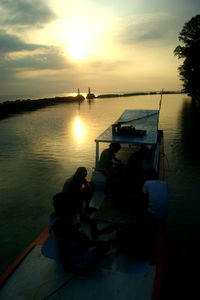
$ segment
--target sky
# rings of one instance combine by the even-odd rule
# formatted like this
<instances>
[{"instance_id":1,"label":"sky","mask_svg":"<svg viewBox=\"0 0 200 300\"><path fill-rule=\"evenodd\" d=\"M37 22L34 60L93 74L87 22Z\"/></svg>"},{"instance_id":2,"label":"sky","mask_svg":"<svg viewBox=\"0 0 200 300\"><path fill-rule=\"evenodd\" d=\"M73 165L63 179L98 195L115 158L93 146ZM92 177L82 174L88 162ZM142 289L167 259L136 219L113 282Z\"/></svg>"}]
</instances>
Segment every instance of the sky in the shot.
<instances>
[{"instance_id":1,"label":"sky","mask_svg":"<svg viewBox=\"0 0 200 300\"><path fill-rule=\"evenodd\" d=\"M184 25L194 16L200 13L200 0L194 0L75 0L0 0L0 95L31 95L69 93L79 90L84 93L90 88L94 94L105 93L116 93L142 91L178 90L182 88L177 69L182 62L175 57L173 51L179 43L178 36Z\"/></svg>"}]
</instances>

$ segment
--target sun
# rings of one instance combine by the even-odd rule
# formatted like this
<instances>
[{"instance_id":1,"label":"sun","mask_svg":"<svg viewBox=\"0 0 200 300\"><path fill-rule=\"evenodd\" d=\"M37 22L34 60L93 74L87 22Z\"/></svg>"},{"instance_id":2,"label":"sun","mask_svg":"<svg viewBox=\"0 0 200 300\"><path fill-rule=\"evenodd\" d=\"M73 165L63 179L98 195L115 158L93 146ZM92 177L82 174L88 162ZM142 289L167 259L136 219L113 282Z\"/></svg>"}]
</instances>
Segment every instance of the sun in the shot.
<instances>
[{"instance_id":1,"label":"sun","mask_svg":"<svg viewBox=\"0 0 200 300\"><path fill-rule=\"evenodd\" d=\"M74 42L71 46L66 49L68 56L73 60L81 60L85 58L89 53L90 52L88 48L84 45L77 42L77 43Z\"/></svg>"},{"instance_id":2,"label":"sun","mask_svg":"<svg viewBox=\"0 0 200 300\"><path fill-rule=\"evenodd\" d=\"M67 36L67 44L66 51L71 60L81 60L85 59L88 55L92 53L92 44L93 36L91 31L83 28L84 29L79 29L75 30L69 34Z\"/></svg>"}]
</instances>

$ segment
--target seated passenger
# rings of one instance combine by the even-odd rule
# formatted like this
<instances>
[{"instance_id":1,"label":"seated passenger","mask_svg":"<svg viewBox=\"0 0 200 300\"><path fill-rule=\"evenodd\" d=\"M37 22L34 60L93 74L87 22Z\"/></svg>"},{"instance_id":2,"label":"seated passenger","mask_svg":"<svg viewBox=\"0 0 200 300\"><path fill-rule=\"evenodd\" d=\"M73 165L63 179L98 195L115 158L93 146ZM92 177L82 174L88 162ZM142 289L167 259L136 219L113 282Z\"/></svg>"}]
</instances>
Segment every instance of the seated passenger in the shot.
<instances>
[{"instance_id":1,"label":"seated passenger","mask_svg":"<svg viewBox=\"0 0 200 300\"><path fill-rule=\"evenodd\" d=\"M51 239L54 238L57 249L58 254L55 253L55 260L58 255L60 260L61 264L65 270L70 271L75 271L80 270L86 267L95 263L108 249L110 244L104 241L96 241L90 240L87 235L80 231L80 223L78 222L76 212L73 207L71 207L70 202L66 202L66 200L63 193L58 193L60 194L55 195L53 201L55 212L51 219L50 223L50 229ZM44 244L42 252L45 256L49 257Z\"/></svg>"},{"instance_id":2,"label":"seated passenger","mask_svg":"<svg viewBox=\"0 0 200 300\"><path fill-rule=\"evenodd\" d=\"M115 245L119 247L123 251L127 254L137 259L143 260L147 260L153 257L156 253L156 244L158 232L158 221L155 215L148 211L148 198L143 193L139 193L132 204L133 218L133 223L126 225L122 225L120 229L116 233L116 238Z\"/></svg>"},{"instance_id":3,"label":"seated passenger","mask_svg":"<svg viewBox=\"0 0 200 300\"><path fill-rule=\"evenodd\" d=\"M148 163L149 165L150 161L150 155L151 151L145 146L141 146L141 148L137 151L131 154L124 168L123 175L123 183L122 183L127 194L138 193L136 192L140 191L144 183L144 171L142 167L144 161Z\"/></svg>"},{"instance_id":4,"label":"seated passenger","mask_svg":"<svg viewBox=\"0 0 200 300\"><path fill-rule=\"evenodd\" d=\"M151 168L147 171L146 180L142 189L145 194L148 194L149 198L149 211L155 214L157 218L162 219L168 214L168 194L169 192L168 183L164 181L159 180L157 172L153 169Z\"/></svg>"},{"instance_id":5,"label":"seated passenger","mask_svg":"<svg viewBox=\"0 0 200 300\"><path fill-rule=\"evenodd\" d=\"M131 154L127 162L128 165L131 165L135 166L135 164L138 168L141 167L143 161L146 160L148 162L150 162L150 151L147 146L143 145L142 145L139 150Z\"/></svg>"},{"instance_id":6,"label":"seated passenger","mask_svg":"<svg viewBox=\"0 0 200 300\"><path fill-rule=\"evenodd\" d=\"M79 167L76 171L74 175L65 181L62 192L65 194L66 200L72 202L72 204L79 212L82 215L86 212L90 210L89 206L91 198L93 193L93 189L89 183L86 179L87 173L87 171L85 167ZM85 203L85 208L84 206Z\"/></svg>"},{"instance_id":7,"label":"seated passenger","mask_svg":"<svg viewBox=\"0 0 200 300\"><path fill-rule=\"evenodd\" d=\"M99 159L98 166L99 170L103 172L104 174L108 176L113 172L113 168L117 165L121 164L121 161L115 157L115 153L116 153L121 149L121 145L118 143L111 143L109 146L109 148L103 150L100 156L100 161Z\"/></svg>"}]
</instances>

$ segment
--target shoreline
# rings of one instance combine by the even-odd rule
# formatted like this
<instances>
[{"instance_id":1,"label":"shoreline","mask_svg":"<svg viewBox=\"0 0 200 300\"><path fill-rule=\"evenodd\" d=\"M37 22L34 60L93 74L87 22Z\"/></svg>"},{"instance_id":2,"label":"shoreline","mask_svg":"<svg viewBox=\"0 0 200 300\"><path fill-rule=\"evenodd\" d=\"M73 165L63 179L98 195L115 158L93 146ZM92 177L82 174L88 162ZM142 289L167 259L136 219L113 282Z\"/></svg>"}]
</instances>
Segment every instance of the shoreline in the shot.
<instances>
[{"instance_id":1,"label":"shoreline","mask_svg":"<svg viewBox=\"0 0 200 300\"><path fill-rule=\"evenodd\" d=\"M32 99L23 100L7 101L0 103L0 120L10 117L13 115L20 113L33 111L39 109L49 106L61 104L65 103L69 103L76 102L80 103L85 100L84 96L80 94L76 95L78 96L57 97L51 98L45 98L32 100ZM86 99L89 101L93 99L113 98L124 97L134 96L147 95L158 95L162 93L163 94L177 94L186 93L182 91L164 91L162 92L135 92L131 93L115 94L101 94L97 96L92 97L92 99Z\"/></svg>"},{"instance_id":2,"label":"shoreline","mask_svg":"<svg viewBox=\"0 0 200 300\"><path fill-rule=\"evenodd\" d=\"M181 94L186 92L180 91L164 91L162 92L134 92L130 93L116 94L105 94L99 95L96 97L94 98L107 98L124 97L134 96L147 95L151 95L168 94Z\"/></svg>"},{"instance_id":3,"label":"shoreline","mask_svg":"<svg viewBox=\"0 0 200 300\"><path fill-rule=\"evenodd\" d=\"M46 98L31 100L32 99L23 100L7 101L0 103L0 120L7 118L15 114L31 111L32 111L43 108L49 106L61 104L66 103L78 102L78 103L82 102L85 98L81 95L76 95L78 96L58 97L50 98Z\"/></svg>"}]
</instances>

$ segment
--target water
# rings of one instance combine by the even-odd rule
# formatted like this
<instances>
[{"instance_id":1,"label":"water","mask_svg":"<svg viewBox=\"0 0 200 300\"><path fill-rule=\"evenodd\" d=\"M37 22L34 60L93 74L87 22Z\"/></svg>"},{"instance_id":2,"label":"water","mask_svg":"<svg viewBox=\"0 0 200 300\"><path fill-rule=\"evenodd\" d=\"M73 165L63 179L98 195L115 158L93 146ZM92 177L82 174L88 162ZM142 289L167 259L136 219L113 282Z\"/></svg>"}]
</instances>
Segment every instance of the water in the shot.
<instances>
[{"instance_id":1,"label":"water","mask_svg":"<svg viewBox=\"0 0 200 300\"><path fill-rule=\"evenodd\" d=\"M52 196L61 190L65 179L73 174L77 167L84 166L90 171L95 161L95 146L94 139L113 122L117 119L124 109L158 109L160 95L150 95L121 98L95 99L89 104L86 99L80 106L76 103L63 104L42 109L32 112L21 114L0 121L0 226L1 230L0 237L1 243L0 272L4 271L32 240L37 237L47 223L52 207ZM185 95L163 95L159 127L164 130L165 146L166 157L165 162L166 169L165 174L171 190L169 202L170 208L170 214L166 222L166 237L164 278L162 292L162 299L179 299L179 296L172 298L175 293L173 289L184 291L183 287L188 281L188 276L198 259L200 249L196 242L200 225L199 211L200 207L198 193L199 195L200 164L198 140L198 131L194 131L199 122L192 108L191 99Z\"/></svg>"},{"instance_id":2,"label":"water","mask_svg":"<svg viewBox=\"0 0 200 300\"><path fill-rule=\"evenodd\" d=\"M199 131L200 125L200 112L199 107L193 107L190 99L185 96L174 99L171 97L165 103L162 110L162 114L166 116L163 121L163 127L165 131L165 151L169 160L169 164L166 170L166 178L170 185L171 190L170 197L170 214L166 222L165 258L164 263L164 276L162 294L161 299L195 299L198 287L197 278L197 273L199 269L199 258L200 248L198 240L199 239L200 223L199 213L200 209L199 195L200 191L200 158L199 153L200 149L199 142L200 135Z\"/></svg>"}]
</instances>

